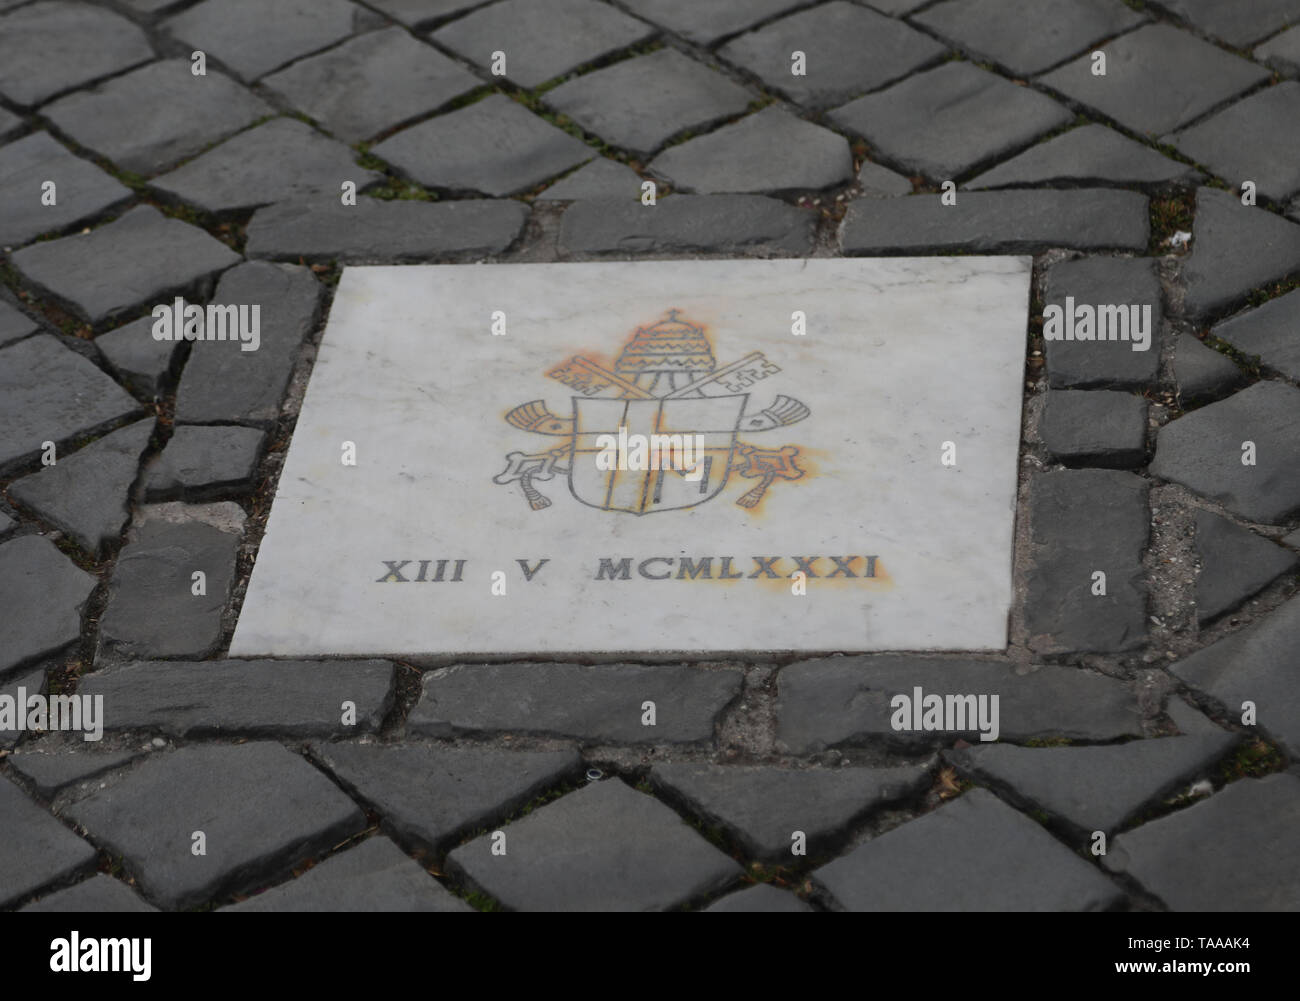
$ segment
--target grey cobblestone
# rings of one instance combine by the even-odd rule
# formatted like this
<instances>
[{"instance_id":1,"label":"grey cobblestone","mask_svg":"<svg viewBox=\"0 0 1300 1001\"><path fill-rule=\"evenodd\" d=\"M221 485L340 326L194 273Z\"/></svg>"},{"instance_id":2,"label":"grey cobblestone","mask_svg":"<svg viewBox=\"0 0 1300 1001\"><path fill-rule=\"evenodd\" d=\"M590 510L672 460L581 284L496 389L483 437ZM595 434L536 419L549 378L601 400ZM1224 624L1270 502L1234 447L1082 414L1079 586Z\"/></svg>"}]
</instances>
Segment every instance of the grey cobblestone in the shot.
<instances>
[{"instance_id":1,"label":"grey cobblestone","mask_svg":"<svg viewBox=\"0 0 1300 1001\"><path fill-rule=\"evenodd\" d=\"M769 884L758 884L747 889L726 895L704 909L707 912L758 913L777 913L810 912L813 908L792 893L778 889Z\"/></svg>"},{"instance_id":2,"label":"grey cobblestone","mask_svg":"<svg viewBox=\"0 0 1300 1001\"><path fill-rule=\"evenodd\" d=\"M93 865L96 854L92 846L79 838L33 802L11 782L0 775L0 814L5 820L5 837L0 840L0 906L8 906L55 880L66 878Z\"/></svg>"},{"instance_id":3,"label":"grey cobblestone","mask_svg":"<svg viewBox=\"0 0 1300 1001\"><path fill-rule=\"evenodd\" d=\"M21 339L35 332L40 328L37 322L4 300L0 298L0 347Z\"/></svg>"},{"instance_id":4,"label":"grey cobblestone","mask_svg":"<svg viewBox=\"0 0 1300 1001\"><path fill-rule=\"evenodd\" d=\"M15 700L15 707L18 703L19 697L24 692L28 695L39 693L44 694L48 692L46 672L43 668L28 672L21 671L10 677L8 681L0 681L0 694ZM23 730L0 730L0 750L8 750L14 747L24 734ZM0 665L0 678L3 678L6 668ZM0 557L4 551L0 548Z\"/></svg>"},{"instance_id":5,"label":"grey cobblestone","mask_svg":"<svg viewBox=\"0 0 1300 1001\"><path fill-rule=\"evenodd\" d=\"M1300 20L1300 3L1295 0L1264 0L1251 4L1248 12L1225 6L1215 0L1165 0L1164 7L1207 33L1236 47L1247 47L1290 23Z\"/></svg>"},{"instance_id":6,"label":"grey cobblestone","mask_svg":"<svg viewBox=\"0 0 1300 1001\"><path fill-rule=\"evenodd\" d=\"M81 631L81 613L96 583L95 578L75 566L60 553L51 541L43 537L27 535L12 539L0 546L0 606L7 610L0 632L0 677L32 660L57 652L77 641Z\"/></svg>"},{"instance_id":7,"label":"grey cobblestone","mask_svg":"<svg viewBox=\"0 0 1300 1001\"><path fill-rule=\"evenodd\" d=\"M147 500L180 498L190 500L243 491L252 487L266 434L253 428L216 426L178 426L155 462L149 466L144 480Z\"/></svg>"},{"instance_id":8,"label":"grey cobblestone","mask_svg":"<svg viewBox=\"0 0 1300 1001\"><path fill-rule=\"evenodd\" d=\"M1253 55L1256 60L1267 63L1284 75L1293 77L1300 76L1300 23L1295 26L1278 34L1256 48Z\"/></svg>"},{"instance_id":9,"label":"grey cobblestone","mask_svg":"<svg viewBox=\"0 0 1300 1001\"><path fill-rule=\"evenodd\" d=\"M32 750L24 749L8 757L9 766L27 781L42 798L51 799L63 789L126 765L142 752L128 749L112 751L89 750L89 744L85 749L52 751Z\"/></svg>"},{"instance_id":10,"label":"grey cobblestone","mask_svg":"<svg viewBox=\"0 0 1300 1001\"><path fill-rule=\"evenodd\" d=\"M66 889L49 894L21 909L26 913L77 913L92 914L133 912L140 913L157 911L122 882L107 875L97 874L91 878Z\"/></svg>"},{"instance_id":11,"label":"grey cobblestone","mask_svg":"<svg viewBox=\"0 0 1300 1001\"><path fill-rule=\"evenodd\" d=\"M117 377L129 388L147 397L158 398L170 387L178 342L155 340L151 334L155 319L151 314L101 335L95 339L95 345Z\"/></svg>"},{"instance_id":12,"label":"grey cobblestone","mask_svg":"<svg viewBox=\"0 0 1300 1001\"><path fill-rule=\"evenodd\" d=\"M624 0L624 6L638 15L691 41L704 46L710 46L727 36L735 34L760 22L800 6L804 0L750 0L742 4L699 3L694 0Z\"/></svg>"},{"instance_id":13,"label":"grey cobblestone","mask_svg":"<svg viewBox=\"0 0 1300 1001\"><path fill-rule=\"evenodd\" d=\"M1188 181L1196 175L1195 169L1171 159L1103 125L1089 123L1028 148L1022 153L991 168L966 183L965 187L976 190L1027 185L1068 184L1080 183L1159 186Z\"/></svg>"},{"instance_id":14,"label":"grey cobblestone","mask_svg":"<svg viewBox=\"0 0 1300 1001\"><path fill-rule=\"evenodd\" d=\"M0 196L0 245L10 248L21 246L41 234L62 232L77 222L93 218L123 203L131 197L131 190L89 162L74 155L45 132L37 132L0 147L0 174L5 180ZM43 194L47 182L54 184L55 204L45 204Z\"/></svg>"},{"instance_id":15,"label":"grey cobblestone","mask_svg":"<svg viewBox=\"0 0 1300 1001\"><path fill-rule=\"evenodd\" d=\"M1290 379L1300 381L1300 338L1296 335L1295 318L1300 310L1300 290L1296 290L1231 318L1215 326L1211 332L1214 337L1224 340L1246 355L1259 357L1263 364Z\"/></svg>"},{"instance_id":16,"label":"grey cobblestone","mask_svg":"<svg viewBox=\"0 0 1300 1001\"><path fill-rule=\"evenodd\" d=\"M616 161L602 157L594 160L548 187L537 196L539 201L568 200L599 198L616 198L639 201L643 180L635 171Z\"/></svg>"},{"instance_id":17,"label":"grey cobblestone","mask_svg":"<svg viewBox=\"0 0 1300 1001\"><path fill-rule=\"evenodd\" d=\"M1040 434L1050 455L1065 464L1125 468L1140 466L1144 462L1147 419L1147 404L1142 398L1131 394L1099 390L1090 392L1061 390L1048 392L1040 427Z\"/></svg>"},{"instance_id":18,"label":"grey cobblestone","mask_svg":"<svg viewBox=\"0 0 1300 1001\"><path fill-rule=\"evenodd\" d=\"M1173 368L1174 379L1181 398L1188 401L1219 395L1236 388L1244 381L1244 373L1225 355L1204 344L1189 334L1180 334L1175 341Z\"/></svg>"},{"instance_id":19,"label":"grey cobblestone","mask_svg":"<svg viewBox=\"0 0 1300 1001\"><path fill-rule=\"evenodd\" d=\"M1239 606L1282 574L1295 569L1298 563L1294 554L1251 532L1209 512L1197 512L1195 546L1202 565L1196 587L1197 618L1203 623Z\"/></svg>"}]
</instances>

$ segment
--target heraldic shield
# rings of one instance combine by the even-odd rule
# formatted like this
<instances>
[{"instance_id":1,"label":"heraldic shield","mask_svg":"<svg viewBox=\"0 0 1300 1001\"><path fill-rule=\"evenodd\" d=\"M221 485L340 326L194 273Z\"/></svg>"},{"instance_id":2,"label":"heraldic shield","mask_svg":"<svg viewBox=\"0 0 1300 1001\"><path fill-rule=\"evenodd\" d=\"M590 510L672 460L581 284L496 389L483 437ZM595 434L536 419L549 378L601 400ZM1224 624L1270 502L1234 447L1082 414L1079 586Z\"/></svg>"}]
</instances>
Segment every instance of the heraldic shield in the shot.
<instances>
[{"instance_id":1,"label":"heraldic shield","mask_svg":"<svg viewBox=\"0 0 1300 1001\"><path fill-rule=\"evenodd\" d=\"M572 398L574 413L573 450L568 468L571 493L584 504L604 510L641 514L688 508L707 501L720 492L727 482L736 448L737 431L749 394L693 398L625 399ZM615 456L605 436L630 443L626 456ZM601 468L607 466L640 468Z\"/></svg>"}]
</instances>

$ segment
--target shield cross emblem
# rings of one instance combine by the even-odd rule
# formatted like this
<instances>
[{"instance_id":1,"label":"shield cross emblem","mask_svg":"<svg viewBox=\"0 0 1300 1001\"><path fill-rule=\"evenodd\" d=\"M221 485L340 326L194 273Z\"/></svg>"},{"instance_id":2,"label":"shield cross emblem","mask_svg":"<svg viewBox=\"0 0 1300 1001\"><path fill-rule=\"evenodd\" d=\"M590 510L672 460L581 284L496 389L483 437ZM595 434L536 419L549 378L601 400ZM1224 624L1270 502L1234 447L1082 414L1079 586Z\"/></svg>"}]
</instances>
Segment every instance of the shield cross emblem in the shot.
<instances>
[{"instance_id":1,"label":"shield cross emblem","mask_svg":"<svg viewBox=\"0 0 1300 1001\"><path fill-rule=\"evenodd\" d=\"M707 501L719 493L727 482L736 446L737 427L749 394L708 397L651 399L608 399L573 397L574 419L573 451L569 465L570 492L583 503L600 509L641 514L688 508ZM628 442L635 442L634 436L642 436L646 443L658 443L659 468L602 468L596 458L607 451L599 436L619 437L622 428ZM678 468L681 458L687 458L695 469Z\"/></svg>"}]
</instances>

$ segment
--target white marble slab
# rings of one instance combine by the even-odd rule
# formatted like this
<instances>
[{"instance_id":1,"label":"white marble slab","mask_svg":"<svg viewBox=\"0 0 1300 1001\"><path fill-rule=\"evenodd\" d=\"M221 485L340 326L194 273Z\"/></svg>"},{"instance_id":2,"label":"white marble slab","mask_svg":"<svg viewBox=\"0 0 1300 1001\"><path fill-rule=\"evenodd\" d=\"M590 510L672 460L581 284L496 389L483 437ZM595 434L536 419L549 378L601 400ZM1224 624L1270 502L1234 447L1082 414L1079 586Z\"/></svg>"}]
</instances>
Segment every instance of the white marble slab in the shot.
<instances>
[{"instance_id":1,"label":"white marble slab","mask_svg":"<svg viewBox=\"0 0 1300 1001\"><path fill-rule=\"evenodd\" d=\"M230 655L496 654L1004 649L1006 643L1030 263L1025 257L645 262L348 268L341 279L232 644ZM594 435L625 415L632 435L657 413L677 431L703 431L709 479L595 469ZM699 333L671 328L659 378L627 368L634 333L668 319L670 309ZM736 503L762 480L739 472L788 462L754 508ZM665 400L666 386L717 373L756 352L740 370ZM598 373L584 394L547 374L565 365ZM795 556L816 557L803 596L794 593ZM518 456L510 479L508 454L528 455L536 474L525 492ZM601 559L627 564L628 579L600 577ZM807 334L791 334L794 311L807 314ZM505 336L491 334L493 312L505 313ZM345 441L355 443L356 466L342 462ZM945 441L955 444L955 466L941 462ZM492 594L496 571L504 574L505 595ZM760 574L755 557L781 557Z\"/></svg>"}]
</instances>

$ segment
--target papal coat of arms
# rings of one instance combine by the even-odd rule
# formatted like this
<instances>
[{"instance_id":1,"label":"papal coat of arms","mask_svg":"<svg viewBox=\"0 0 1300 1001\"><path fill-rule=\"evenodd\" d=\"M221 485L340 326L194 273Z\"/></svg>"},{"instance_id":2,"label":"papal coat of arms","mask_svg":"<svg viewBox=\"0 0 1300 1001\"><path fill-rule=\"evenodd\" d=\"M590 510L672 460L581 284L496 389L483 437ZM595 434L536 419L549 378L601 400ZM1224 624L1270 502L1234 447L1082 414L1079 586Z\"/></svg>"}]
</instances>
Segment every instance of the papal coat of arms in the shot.
<instances>
[{"instance_id":1,"label":"papal coat of arms","mask_svg":"<svg viewBox=\"0 0 1300 1001\"><path fill-rule=\"evenodd\" d=\"M551 505L535 484L565 473L574 498L600 510L642 514L687 508L707 502L721 492L733 471L758 482L735 502L753 510L777 479L798 480L805 474L796 462L800 449L792 444L770 449L744 443L739 436L789 426L810 416L810 409L798 400L778 394L767 408L750 412L748 388L781 370L757 351L719 369L705 331L670 310L665 319L636 331L619 356L612 372L579 355L545 373L574 390L571 417L551 413L541 399L511 409L504 419L519 429L563 439L553 447L539 452L508 452L506 469L493 479L498 485L518 482L525 498L534 511ZM632 442L682 446L687 462L620 463L613 469L607 459L612 441Z\"/></svg>"}]
</instances>

